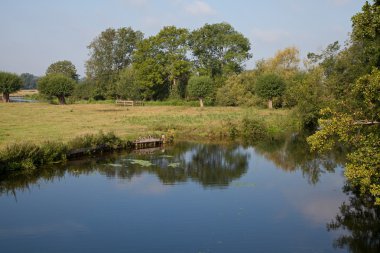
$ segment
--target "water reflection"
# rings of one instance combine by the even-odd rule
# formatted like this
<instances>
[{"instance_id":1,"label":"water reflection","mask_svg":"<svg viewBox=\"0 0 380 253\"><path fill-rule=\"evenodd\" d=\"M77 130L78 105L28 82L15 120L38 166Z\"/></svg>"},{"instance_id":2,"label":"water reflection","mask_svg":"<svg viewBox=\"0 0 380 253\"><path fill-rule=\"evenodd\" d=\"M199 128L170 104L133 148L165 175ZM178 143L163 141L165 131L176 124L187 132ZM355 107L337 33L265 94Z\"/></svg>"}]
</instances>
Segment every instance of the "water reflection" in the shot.
<instances>
[{"instance_id":1,"label":"water reflection","mask_svg":"<svg viewBox=\"0 0 380 253\"><path fill-rule=\"evenodd\" d=\"M173 184L185 182L189 180L197 182L206 187L226 187L234 180L238 179L247 172L250 155L250 147L245 147L235 144L200 144L183 142L165 149L153 150L145 150L137 152L116 154L71 162L64 165L46 167L24 174L0 175L0 194L7 193L15 194L16 189L27 190L30 185L36 184L39 180L50 181L63 177L66 173L77 176L97 172L108 177L130 180L145 173L155 174L163 184ZM309 152L304 136L295 135L281 141L270 141L257 144L254 148L255 152L260 154L272 162L280 169L287 171L301 170L303 174L311 184L316 184L323 172L334 172L336 166L343 164L343 152L338 150L331 153L327 156L321 157Z\"/></svg>"},{"instance_id":2,"label":"water reflection","mask_svg":"<svg viewBox=\"0 0 380 253\"><path fill-rule=\"evenodd\" d=\"M374 200L371 198L360 197L358 193L353 191L349 186L345 186L344 191L350 196L348 203L344 202L340 207L340 211L337 215L334 220L327 224L327 228L329 231L342 230L342 229L348 232L340 237L334 241L334 247L339 248L346 248L350 250L350 252L357 253L376 253L380 251L380 206L373 206Z\"/></svg>"},{"instance_id":3,"label":"water reflection","mask_svg":"<svg viewBox=\"0 0 380 253\"><path fill-rule=\"evenodd\" d=\"M255 146L255 150L262 155L276 164L276 166L282 169L282 170L291 172L298 170L302 171L303 175L307 179L310 184L317 184L320 178L321 174L328 172L333 173L336 167L341 166L345 163L345 151L341 149L332 150L329 154L323 156L313 152L310 152L309 147L306 140L306 136L301 134L295 134L290 137L285 139L276 141L259 143Z\"/></svg>"}]
</instances>

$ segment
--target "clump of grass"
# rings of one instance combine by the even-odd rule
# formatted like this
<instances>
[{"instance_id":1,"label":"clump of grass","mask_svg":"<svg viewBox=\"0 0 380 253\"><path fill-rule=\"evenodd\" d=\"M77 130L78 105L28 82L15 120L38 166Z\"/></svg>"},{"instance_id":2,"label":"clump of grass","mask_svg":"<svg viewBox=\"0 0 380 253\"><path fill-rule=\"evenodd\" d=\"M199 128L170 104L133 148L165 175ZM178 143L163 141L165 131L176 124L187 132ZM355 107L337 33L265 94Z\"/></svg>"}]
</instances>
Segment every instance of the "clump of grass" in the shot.
<instances>
[{"instance_id":1,"label":"clump of grass","mask_svg":"<svg viewBox=\"0 0 380 253\"><path fill-rule=\"evenodd\" d=\"M64 161L73 150L80 149L88 149L92 152L101 151L112 150L129 147L129 143L124 141L111 132L107 133L100 132L97 134L89 134L82 136L76 138L67 143L47 141L39 145L30 142L18 143L6 146L4 149L0 150L0 174L18 171L21 171L26 173L32 171L42 165L60 162ZM84 151L79 154L86 154Z\"/></svg>"},{"instance_id":2,"label":"clump of grass","mask_svg":"<svg viewBox=\"0 0 380 253\"><path fill-rule=\"evenodd\" d=\"M70 149L91 148L95 148L100 146L106 149L115 149L125 147L125 143L122 139L118 137L112 132L104 133L101 131L97 134L88 134L81 136L77 137L73 140L69 141L68 146Z\"/></svg>"},{"instance_id":3,"label":"clump of grass","mask_svg":"<svg viewBox=\"0 0 380 253\"><path fill-rule=\"evenodd\" d=\"M66 154L67 150L66 146L62 143L54 142L46 142L41 145L37 145L29 142L22 143L15 143L15 144L6 146L3 150L0 151L0 173L10 172L15 171L19 171L21 170L26 172L34 170L38 166L50 163L59 162L66 159Z\"/></svg>"}]
</instances>

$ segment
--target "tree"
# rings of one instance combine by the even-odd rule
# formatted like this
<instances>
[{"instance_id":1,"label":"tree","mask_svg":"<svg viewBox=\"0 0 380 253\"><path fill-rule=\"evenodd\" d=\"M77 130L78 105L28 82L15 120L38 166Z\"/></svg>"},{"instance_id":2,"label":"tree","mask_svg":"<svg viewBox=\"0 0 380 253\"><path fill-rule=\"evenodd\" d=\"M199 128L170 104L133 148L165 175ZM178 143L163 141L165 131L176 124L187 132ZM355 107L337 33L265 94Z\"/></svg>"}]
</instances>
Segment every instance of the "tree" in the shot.
<instances>
[{"instance_id":1,"label":"tree","mask_svg":"<svg viewBox=\"0 0 380 253\"><path fill-rule=\"evenodd\" d=\"M33 75L34 74L26 73L22 73L20 76L20 77L22 80L22 85L23 89L36 89L37 87L37 83L38 77Z\"/></svg>"},{"instance_id":2,"label":"tree","mask_svg":"<svg viewBox=\"0 0 380 253\"><path fill-rule=\"evenodd\" d=\"M285 83L283 79L278 75L273 73L268 73L270 74L263 74L262 76L258 77L256 84L256 94L261 97L268 100L268 108L271 109L273 108L273 98L276 97L280 96L284 93L285 89Z\"/></svg>"},{"instance_id":3,"label":"tree","mask_svg":"<svg viewBox=\"0 0 380 253\"><path fill-rule=\"evenodd\" d=\"M197 68L200 74L211 76L213 78L231 73L240 73L243 69L243 63L247 60L251 58L250 49L250 43L248 39L238 32L228 23L219 23L217 24L206 24L202 27L192 32L190 38L189 42L194 58L195 65Z\"/></svg>"},{"instance_id":4,"label":"tree","mask_svg":"<svg viewBox=\"0 0 380 253\"><path fill-rule=\"evenodd\" d=\"M319 120L320 130L307 139L313 149L322 152L329 150L338 142L342 145L349 147L351 151L348 156L348 160L345 171L345 175L352 186L359 189L362 195L371 195L376 198L376 203L380 206L380 178L379 174L380 166L380 132L379 128L380 122L380 70L374 69L372 74L361 77L351 88L351 99L356 102L348 104L344 101L340 102L338 107L334 109L328 108L322 110L322 116L324 117Z\"/></svg>"},{"instance_id":5,"label":"tree","mask_svg":"<svg viewBox=\"0 0 380 253\"><path fill-rule=\"evenodd\" d=\"M347 48L339 53L333 66L332 74L327 77L327 84L332 88L329 92L334 95L335 101L328 107L322 110L319 122L320 130L307 139L313 149L322 152L329 150L336 145L343 146L350 150L345 168L345 175L349 184L364 197L375 199L375 204L380 205L380 128L380 72L379 68L380 44L380 1L376 0L372 5L366 2L361 11L352 18L353 24L353 30L350 43Z\"/></svg>"},{"instance_id":6,"label":"tree","mask_svg":"<svg viewBox=\"0 0 380 253\"><path fill-rule=\"evenodd\" d=\"M46 75L55 74L62 74L74 80L78 81L78 76L76 68L74 64L69 61L65 60L63 61L58 61L50 65L46 71Z\"/></svg>"},{"instance_id":7,"label":"tree","mask_svg":"<svg viewBox=\"0 0 380 253\"><path fill-rule=\"evenodd\" d=\"M296 112L300 121L302 128L309 130L315 130L318 126L318 120L320 116L320 110L326 106L327 106L327 101L332 100L331 96L328 93L324 79L323 68L321 67L314 67L313 69L309 69L308 73L300 74L291 86L287 86L287 88L284 95L288 103L293 101L296 106Z\"/></svg>"},{"instance_id":8,"label":"tree","mask_svg":"<svg viewBox=\"0 0 380 253\"><path fill-rule=\"evenodd\" d=\"M200 108L204 106L203 100L208 97L212 95L214 88L213 82L211 78L207 76L192 76L194 77L190 78L189 83L187 88L189 96L195 98L199 99L200 104Z\"/></svg>"},{"instance_id":9,"label":"tree","mask_svg":"<svg viewBox=\"0 0 380 253\"><path fill-rule=\"evenodd\" d=\"M0 72L0 91L3 93L2 98L4 102L9 102L9 96L10 94L19 90L20 90L22 82L21 78L17 75L12 73L6 72Z\"/></svg>"},{"instance_id":10,"label":"tree","mask_svg":"<svg viewBox=\"0 0 380 253\"><path fill-rule=\"evenodd\" d=\"M276 73L282 76L286 80L291 78L299 72L300 55L298 48L294 47L289 47L282 50L277 51L274 57L263 61L261 64L261 71L265 72L269 72Z\"/></svg>"},{"instance_id":11,"label":"tree","mask_svg":"<svg viewBox=\"0 0 380 253\"><path fill-rule=\"evenodd\" d=\"M172 26L164 27L164 28L155 36L149 37L139 44L138 48L134 55L134 64L135 68L139 73L140 81L145 88L152 90L152 98L165 98L168 94L157 94L157 91L168 91L171 98L179 98L185 94L181 94L181 81L186 80L190 72L191 64L187 58L188 48L187 44L189 33L187 29L179 28Z\"/></svg>"},{"instance_id":12,"label":"tree","mask_svg":"<svg viewBox=\"0 0 380 253\"><path fill-rule=\"evenodd\" d=\"M244 72L238 75L233 75L228 78L225 83L222 87L218 88L216 95L216 100L219 105L228 106L233 106L250 105L252 101L252 94L249 85L247 85L246 80L250 78L248 74L243 75Z\"/></svg>"},{"instance_id":13,"label":"tree","mask_svg":"<svg viewBox=\"0 0 380 253\"><path fill-rule=\"evenodd\" d=\"M76 82L71 78L63 74L52 74L42 77L38 82L38 89L40 93L49 96L54 96L58 98L60 104L66 104L65 97L69 96L73 93L75 86Z\"/></svg>"},{"instance_id":14,"label":"tree","mask_svg":"<svg viewBox=\"0 0 380 253\"><path fill-rule=\"evenodd\" d=\"M138 100L142 99L142 90L139 86L137 82L137 74L135 69L131 66L122 70L119 74L118 79L116 82L116 92L119 98L127 99Z\"/></svg>"},{"instance_id":15,"label":"tree","mask_svg":"<svg viewBox=\"0 0 380 253\"><path fill-rule=\"evenodd\" d=\"M111 28L105 30L88 45L90 58L86 63L86 72L87 78L95 81L98 87L98 96L103 97L108 96L112 97L116 96L114 87L115 81L119 72L120 71L132 63L132 56L136 48L138 43L142 41L143 37L143 33L139 31L135 31L131 28L122 27L116 30Z\"/></svg>"},{"instance_id":16,"label":"tree","mask_svg":"<svg viewBox=\"0 0 380 253\"><path fill-rule=\"evenodd\" d=\"M363 10L352 17L352 25L353 29L351 38L354 44L361 44L363 47L363 52L362 52L365 57L365 64L367 65L374 66L380 69L380 4L380 0L374 0L372 5L367 0L362 9Z\"/></svg>"}]
</instances>

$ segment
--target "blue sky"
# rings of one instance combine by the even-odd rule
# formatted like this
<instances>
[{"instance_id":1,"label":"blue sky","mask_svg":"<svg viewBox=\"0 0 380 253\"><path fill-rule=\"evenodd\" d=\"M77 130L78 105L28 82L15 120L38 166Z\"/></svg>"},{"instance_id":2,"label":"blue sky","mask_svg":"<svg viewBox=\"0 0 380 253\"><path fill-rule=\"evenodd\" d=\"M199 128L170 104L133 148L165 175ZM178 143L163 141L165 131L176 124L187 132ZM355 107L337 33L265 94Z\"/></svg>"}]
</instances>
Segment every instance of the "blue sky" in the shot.
<instances>
[{"instance_id":1,"label":"blue sky","mask_svg":"<svg viewBox=\"0 0 380 253\"><path fill-rule=\"evenodd\" d=\"M171 25L193 29L198 28L207 23L228 22L238 31L251 40L253 59L246 63L247 68L252 68L256 60L273 56L280 49L290 46L295 46L299 48L302 56L320 50L329 44L337 40L343 42L348 38L348 34L351 30L351 17L360 10L365 1L361 0L64 0L0 0L0 70L21 73L27 72L37 75L43 75L49 65L54 62L61 60L71 60L82 77L85 72L84 62L88 59L88 52L87 45L102 31L109 27L117 28L129 26L136 30L140 30L147 36L154 35L164 26Z\"/></svg>"}]
</instances>

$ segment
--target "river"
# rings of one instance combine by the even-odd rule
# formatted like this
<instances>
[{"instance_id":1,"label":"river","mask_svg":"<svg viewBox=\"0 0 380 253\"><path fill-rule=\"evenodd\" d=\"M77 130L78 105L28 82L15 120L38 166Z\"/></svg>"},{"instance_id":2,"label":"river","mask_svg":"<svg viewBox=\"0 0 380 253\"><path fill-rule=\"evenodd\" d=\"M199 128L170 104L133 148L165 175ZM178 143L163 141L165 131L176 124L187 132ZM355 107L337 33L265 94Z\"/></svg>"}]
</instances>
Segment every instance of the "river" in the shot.
<instances>
[{"instance_id":1,"label":"river","mask_svg":"<svg viewBox=\"0 0 380 253\"><path fill-rule=\"evenodd\" d=\"M342 165L344 161L341 152L335 152L323 158L308 152L304 141L294 136L280 143L265 143L254 146L234 144L206 144L182 142L161 149L136 152L121 152L44 168L27 174L4 177L0 182L0 245L2 253L19 252L166 252L204 253L211 252L378 252L379 220L372 221L373 229L368 229L368 235L372 241L367 243L355 235L356 231L342 221L342 204L349 205L354 197L342 191L345 182ZM368 217L361 222L367 223Z\"/></svg>"}]
</instances>

